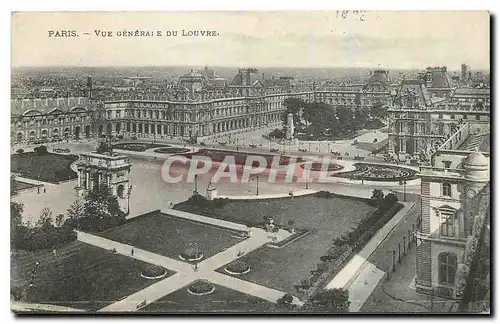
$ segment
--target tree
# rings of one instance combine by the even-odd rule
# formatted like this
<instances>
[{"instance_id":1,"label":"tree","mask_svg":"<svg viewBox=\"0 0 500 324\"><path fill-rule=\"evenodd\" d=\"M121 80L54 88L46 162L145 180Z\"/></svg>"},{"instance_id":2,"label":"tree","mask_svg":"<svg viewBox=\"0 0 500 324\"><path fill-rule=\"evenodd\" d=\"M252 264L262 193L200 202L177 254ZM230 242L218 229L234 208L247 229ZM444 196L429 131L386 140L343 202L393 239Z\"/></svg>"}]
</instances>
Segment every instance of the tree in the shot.
<instances>
[{"instance_id":1,"label":"tree","mask_svg":"<svg viewBox=\"0 0 500 324\"><path fill-rule=\"evenodd\" d=\"M63 225L64 219L64 214L61 214L61 213L56 216L55 223L56 227L61 227Z\"/></svg>"},{"instance_id":2,"label":"tree","mask_svg":"<svg viewBox=\"0 0 500 324\"><path fill-rule=\"evenodd\" d=\"M77 200L72 203L72 204L67 210L67 215L69 220L76 220L84 217L84 208L83 203L79 200Z\"/></svg>"},{"instance_id":3,"label":"tree","mask_svg":"<svg viewBox=\"0 0 500 324\"><path fill-rule=\"evenodd\" d=\"M15 176L13 175L11 175L10 180L11 191L11 195L15 193L18 187L17 181L15 180Z\"/></svg>"},{"instance_id":4,"label":"tree","mask_svg":"<svg viewBox=\"0 0 500 324\"><path fill-rule=\"evenodd\" d=\"M25 206L21 203L13 202L11 201L10 205L11 215L11 228L13 227L17 227L22 225L22 215L24 207Z\"/></svg>"},{"instance_id":5,"label":"tree","mask_svg":"<svg viewBox=\"0 0 500 324\"><path fill-rule=\"evenodd\" d=\"M44 208L43 208L40 214L39 218L36 223L36 226L39 227L46 229L52 226L53 219L52 218L52 212L50 208L46 207Z\"/></svg>"},{"instance_id":6,"label":"tree","mask_svg":"<svg viewBox=\"0 0 500 324\"><path fill-rule=\"evenodd\" d=\"M386 117L387 113L387 107L381 104L375 104L371 107L370 111L370 115L374 118L383 119Z\"/></svg>"},{"instance_id":7,"label":"tree","mask_svg":"<svg viewBox=\"0 0 500 324\"><path fill-rule=\"evenodd\" d=\"M380 189L374 189L372 193L371 200L372 205L376 206L380 206L381 204L384 200L384 194L382 190Z\"/></svg>"},{"instance_id":8,"label":"tree","mask_svg":"<svg viewBox=\"0 0 500 324\"><path fill-rule=\"evenodd\" d=\"M335 313L344 312L348 312L350 304L349 299L349 291L339 288L333 288L335 289L323 290L319 292L311 298L309 300L306 304L305 311L322 312L329 312Z\"/></svg>"},{"instance_id":9,"label":"tree","mask_svg":"<svg viewBox=\"0 0 500 324\"><path fill-rule=\"evenodd\" d=\"M121 209L118 202L117 197L113 195L109 187L104 183L96 187L86 195L82 206L80 202L74 202L68 210L68 218L69 224L79 229L94 231L101 231L108 228L122 224L125 222L125 214Z\"/></svg>"}]
</instances>

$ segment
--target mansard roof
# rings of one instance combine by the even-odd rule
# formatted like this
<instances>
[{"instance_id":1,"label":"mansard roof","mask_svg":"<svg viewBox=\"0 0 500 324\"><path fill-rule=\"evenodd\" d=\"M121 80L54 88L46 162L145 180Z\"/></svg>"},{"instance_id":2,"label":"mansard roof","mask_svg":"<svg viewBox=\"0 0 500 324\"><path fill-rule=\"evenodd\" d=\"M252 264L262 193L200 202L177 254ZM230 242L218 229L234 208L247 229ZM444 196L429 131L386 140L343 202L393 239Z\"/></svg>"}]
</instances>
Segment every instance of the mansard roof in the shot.
<instances>
[{"instance_id":1,"label":"mansard roof","mask_svg":"<svg viewBox=\"0 0 500 324\"><path fill-rule=\"evenodd\" d=\"M49 114L58 114L74 112L83 112L88 111L91 107L91 105L88 98L84 97L71 97L67 98L41 98L19 99L11 99L11 116L31 116Z\"/></svg>"}]
</instances>

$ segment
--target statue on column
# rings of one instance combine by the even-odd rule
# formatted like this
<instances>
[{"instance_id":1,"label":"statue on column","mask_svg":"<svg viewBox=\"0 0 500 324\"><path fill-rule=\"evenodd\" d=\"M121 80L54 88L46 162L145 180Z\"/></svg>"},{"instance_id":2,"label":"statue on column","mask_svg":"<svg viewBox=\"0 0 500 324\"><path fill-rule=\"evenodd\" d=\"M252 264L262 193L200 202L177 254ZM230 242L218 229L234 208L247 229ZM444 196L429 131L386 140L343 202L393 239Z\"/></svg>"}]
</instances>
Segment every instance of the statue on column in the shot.
<instances>
[{"instance_id":1,"label":"statue on column","mask_svg":"<svg viewBox=\"0 0 500 324\"><path fill-rule=\"evenodd\" d=\"M289 140L293 139L294 131L294 127L293 114L289 113L287 116L287 126L286 139Z\"/></svg>"}]
</instances>

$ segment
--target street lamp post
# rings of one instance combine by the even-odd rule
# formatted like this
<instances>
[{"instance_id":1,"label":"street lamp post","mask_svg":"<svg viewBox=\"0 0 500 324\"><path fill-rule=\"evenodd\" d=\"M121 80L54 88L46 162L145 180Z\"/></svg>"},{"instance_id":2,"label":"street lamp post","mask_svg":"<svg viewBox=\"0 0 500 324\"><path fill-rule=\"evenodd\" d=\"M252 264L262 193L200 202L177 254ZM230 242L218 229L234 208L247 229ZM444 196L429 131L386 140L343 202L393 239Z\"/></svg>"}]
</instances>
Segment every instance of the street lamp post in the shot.
<instances>
[{"instance_id":1,"label":"street lamp post","mask_svg":"<svg viewBox=\"0 0 500 324\"><path fill-rule=\"evenodd\" d=\"M130 199L132 187L132 185L130 185L128 189L127 198L127 215L131 214L130 213Z\"/></svg>"},{"instance_id":2,"label":"street lamp post","mask_svg":"<svg viewBox=\"0 0 500 324\"><path fill-rule=\"evenodd\" d=\"M393 249L392 253L393 259L392 257L393 261L393 265L392 270L394 272L396 271L395 258L395 252Z\"/></svg>"},{"instance_id":3,"label":"street lamp post","mask_svg":"<svg viewBox=\"0 0 500 324\"><path fill-rule=\"evenodd\" d=\"M197 192L197 174L195 174L194 177L194 192L192 193L196 194Z\"/></svg>"},{"instance_id":4,"label":"street lamp post","mask_svg":"<svg viewBox=\"0 0 500 324\"><path fill-rule=\"evenodd\" d=\"M405 180L400 180L399 183L401 185L403 185L404 194L403 199L404 202L406 202L406 189L407 181Z\"/></svg>"},{"instance_id":5,"label":"street lamp post","mask_svg":"<svg viewBox=\"0 0 500 324\"><path fill-rule=\"evenodd\" d=\"M259 176L257 175L256 179L257 183L256 194L258 197L259 193Z\"/></svg>"}]
</instances>

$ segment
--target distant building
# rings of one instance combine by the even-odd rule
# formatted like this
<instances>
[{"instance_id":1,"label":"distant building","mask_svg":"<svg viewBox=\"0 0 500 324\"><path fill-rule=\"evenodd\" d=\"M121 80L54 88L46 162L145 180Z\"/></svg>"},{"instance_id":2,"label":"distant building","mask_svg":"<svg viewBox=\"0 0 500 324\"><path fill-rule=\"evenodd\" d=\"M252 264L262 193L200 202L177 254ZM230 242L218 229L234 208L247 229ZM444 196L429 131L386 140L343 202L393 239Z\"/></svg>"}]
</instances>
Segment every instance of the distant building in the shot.
<instances>
[{"instance_id":1,"label":"distant building","mask_svg":"<svg viewBox=\"0 0 500 324\"><path fill-rule=\"evenodd\" d=\"M15 142L29 141L38 139L84 137L90 137L93 132L93 105L88 98L82 97L75 97L71 98L22 99L11 99L11 140Z\"/></svg>"},{"instance_id":2,"label":"distant building","mask_svg":"<svg viewBox=\"0 0 500 324\"><path fill-rule=\"evenodd\" d=\"M463 63L462 65L461 63L461 68L460 81L463 83L467 83L469 79L469 73L467 64Z\"/></svg>"}]
</instances>

